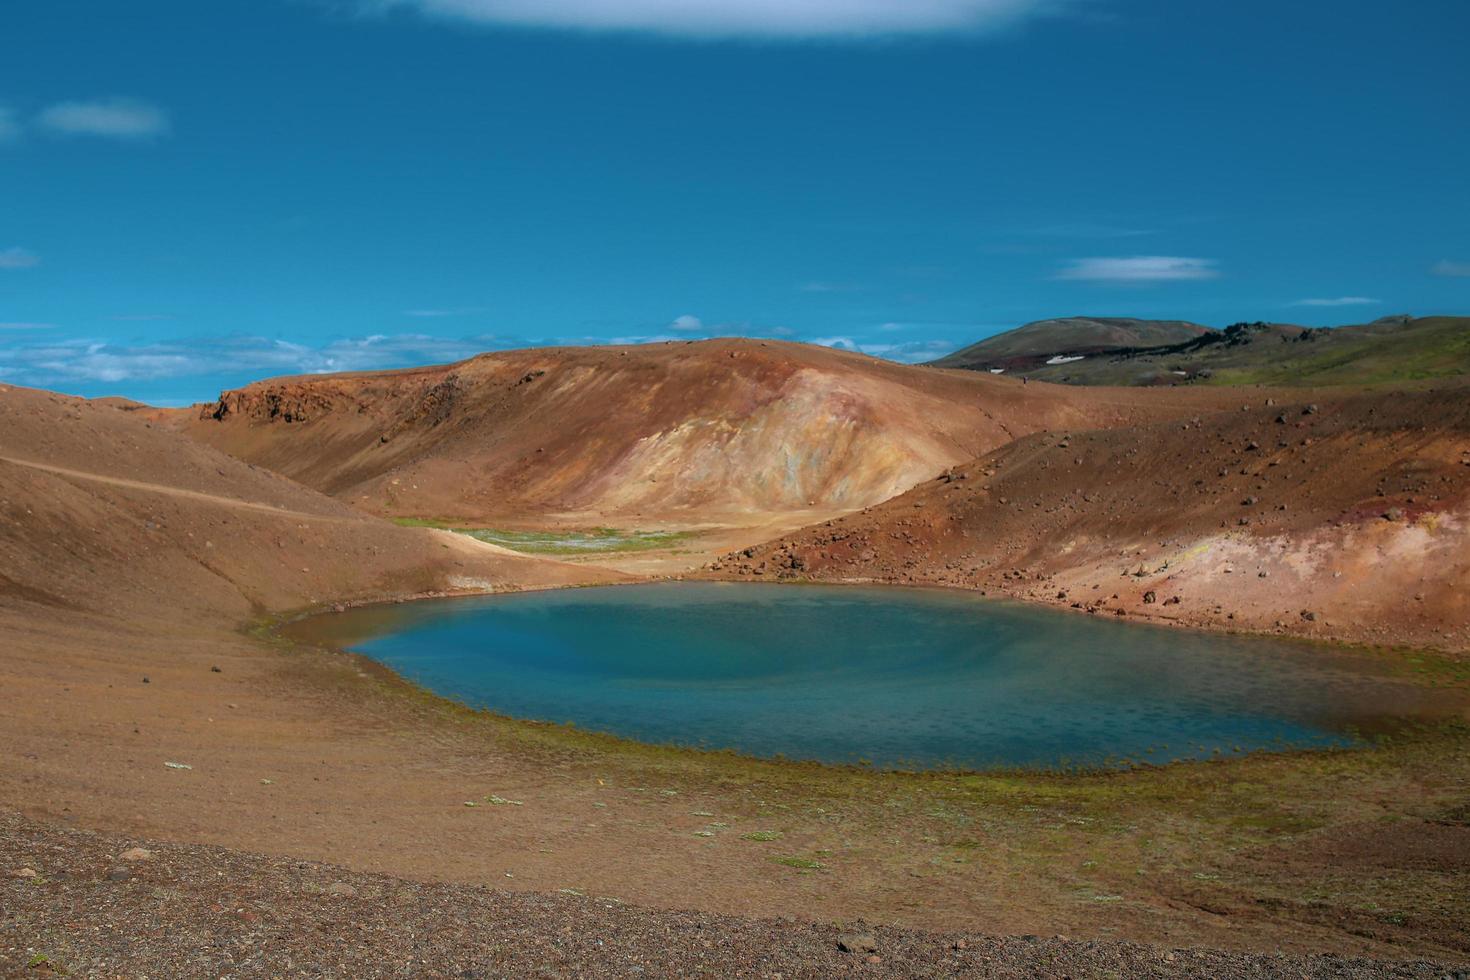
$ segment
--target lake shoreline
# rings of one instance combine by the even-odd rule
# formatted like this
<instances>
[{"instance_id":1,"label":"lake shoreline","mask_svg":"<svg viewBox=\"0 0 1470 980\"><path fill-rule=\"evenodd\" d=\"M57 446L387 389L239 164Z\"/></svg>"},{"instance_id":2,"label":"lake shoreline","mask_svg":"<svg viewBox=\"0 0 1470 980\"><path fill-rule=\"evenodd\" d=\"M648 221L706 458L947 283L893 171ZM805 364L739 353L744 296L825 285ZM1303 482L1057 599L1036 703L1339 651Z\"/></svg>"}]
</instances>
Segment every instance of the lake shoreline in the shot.
<instances>
[{"instance_id":1,"label":"lake shoreline","mask_svg":"<svg viewBox=\"0 0 1470 980\"><path fill-rule=\"evenodd\" d=\"M706 738L693 743L680 740L679 736L650 738L611 731L604 725L575 725L562 721L573 713L567 706L564 694L555 696L557 707L551 712L528 713L486 706L483 699L439 691L403 674L402 669L351 648L386 629L396 634L405 628L418 629L421 625L406 627L408 623L419 624L438 609L451 618L446 623L494 612L502 616L516 607L519 598L532 598L527 592L502 592L489 595L460 595L443 597L449 601L434 603L430 608L418 603L413 610L396 611L399 603L359 606L344 619L333 623L329 609L316 614L300 615L281 620L272 628L290 642L303 643L360 658L374 667L391 671L405 683L421 688L427 695L443 699L472 711L483 712L509 721L554 728L564 727L615 740L655 746L662 749L681 750L718 756L734 755L749 758L878 772L934 772L955 775L993 772L1050 772L1083 773L1173 764L1173 760L1148 761L1130 756L1135 753L1109 753L1109 760L1090 763L1074 760L1059 767L1053 764L1037 766L1000 762L978 766L952 763L936 760L920 766L899 761L873 763L817 758L789 751L750 753L749 749L710 747ZM1375 710L1373 724L1366 730L1386 732L1417 724L1432 723L1432 719L1460 718L1465 714L1464 698L1441 696L1433 679L1409 671L1403 651L1366 650L1359 648L1337 647L1332 649L1334 671L1348 671L1345 675L1395 688L1424 689L1426 701L1410 715L1392 717ZM635 608L653 603L661 607L676 596L681 602L700 595L696 605L703 610L706 601L716 601L699 593L700 585L737 589L749 588L771 590L762 595L761 604L769 603L778 590L792 583L744 583L692 582L682 585L673 579L630 583L597 588L598 598L586 597L599 606L605 605L605 596L626 594L629 586L641 586L633 595ZM1305 665L1312 666L1312 651L1322 643L1302 639L1245 637L1239 651L1226 655L1238 661L1240 657L1265 658L1252 669L1276 668L1279 657L1296 657L1300 654ZM1045 619L1057 610L1005 597L977 597L974 615L1024 616L1028 625L1039 613L1037 628L1046 625ZM889 591L898 596L902 591L879 585L860 590L849 586L806 583L809 588L835 596L872 601L887 600ZM1159 643L1159 636L1148 632L1147 627L1161 625L1153 623L1114 624L1109 622L1096 624L1102 632L1094 642L1118 642L1119 628L1146 627L1138 636L1153 643ZM1295 748L1258 746L1242 752L1237 744L1226 756L1231 757L1262 751L1291 755ZM550 602L564 609L566 602L544 592L530 600L538 606ZM963 601L964 593L954 590L929 590L937 597L950 596ZM665 630L656 630L643 643L658 643ZM1079 646L1082 640L1069 634L1068 648ZM1200 638L1217 644L1225 639L1209 640L1214 634L1200 632ZM535 682L522 677L515 682L522 687ZM458 600L490 600L488 607L484 602L462 603ZM852 670L851 658L845 658L845 671ZM941 604L934 612L948 609L952 615L953 609ZM435 640L436 650L445 642L442 637ZM366 623L354 629L346 625L355 622ZM1320 746L1307 751L1321 751L1327 746ZM788 677L782 684L788 687L792 681ZM1096 632L1091 626L1083 636ZM724 598L723 591L711 594ZM363 620L362 613L368 614L371 619ZM1253 712L1259 710L1260 705L1253 705ZM908 673L910 685L915 679ZM501 598L509 607L501 606ZM582 604L574 602L571 609ZM928 657L932 658L932 644ZM689 593L678 592L687 588Z\"/></svg>"}]
</instances>

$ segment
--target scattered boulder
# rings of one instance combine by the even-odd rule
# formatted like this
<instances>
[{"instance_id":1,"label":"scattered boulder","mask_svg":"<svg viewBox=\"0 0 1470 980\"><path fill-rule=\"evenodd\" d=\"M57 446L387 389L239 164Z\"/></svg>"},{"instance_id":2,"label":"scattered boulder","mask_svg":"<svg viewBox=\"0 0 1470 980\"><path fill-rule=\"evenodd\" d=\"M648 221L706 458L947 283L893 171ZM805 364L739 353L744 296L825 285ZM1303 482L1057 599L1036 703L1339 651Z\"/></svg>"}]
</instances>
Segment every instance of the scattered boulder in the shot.
<instances>
[{"instance_id":1,"label":"scattered boulder","mask_svg":"<svg viewBox=\"0 0 1470 980\"><path fill-rule=\"evenodd\" d=\"M837 944L840 951L857 954L871 954L877 951L877 940L870 934L849 934L838 937Z\"/></svg>"},{"instance_id":2,"label":"scattered boulder","mask_svg":"<svg viewBox=\"0 0 1470 980\"><path fill-rule=\"evenodd\" d=\"M352 886L345 882L339 881L331 884L324 890L325 894L340 897L349 898L353 898L357 897L357 890Z\"/></svg>"},{"instance_id":3,"label":"scattered boulder","mask_svg":"<svg viewBox=\"0 0 1470 980\"><path fill-rule=\"evenodd\" d=\"M119 861L138 862L151 861L155 854L150 850L139 847L135 847L121 853L118 857Z\"/></svg>"}]
</instances>

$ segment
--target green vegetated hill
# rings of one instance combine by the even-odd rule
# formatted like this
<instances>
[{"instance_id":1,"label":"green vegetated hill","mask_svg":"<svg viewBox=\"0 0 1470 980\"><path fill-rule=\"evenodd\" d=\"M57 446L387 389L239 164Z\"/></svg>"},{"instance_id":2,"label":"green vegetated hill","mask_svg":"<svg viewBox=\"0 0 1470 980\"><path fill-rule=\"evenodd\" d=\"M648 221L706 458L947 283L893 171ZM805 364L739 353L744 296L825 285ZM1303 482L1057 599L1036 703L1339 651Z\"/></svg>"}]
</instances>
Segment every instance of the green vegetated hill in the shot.
<instances>
[{"instance_id":1,"label":"green vegetated hill","mask_svg":"<svg viewBox=\"0 0 1470 980\"><path fill-rule=\"evenodd\" d=\"M1078 385L1253 384L1316 386L1396 383L1470 373L1470 317L1437 316L1420 318L1395 315L1364 324L1331 328L1312 328L1276 323L1241 323L1219 330L1176 321L1149 321L1085 318L1040 321L989 339L935 362L935 366L965 368ZM1160 343L1153 338L1182 334L1191 327L1199 332Z\"/></svg>"},{"instance_id":2,"label":"green vegetated hill","mask_svg":"<svg viewBox=\"0 0 1470 980\"><path fill-rule=\"evenodd\" d=\"M1091 317L1066 317L1032 322L1021 327L983 340L935 362L937 366L974 369L1009 369L1041 367L1051 357L1166 346L1183 343L1211 333L1211 328L1184 321L1155 321L1126 318Z\"/></svg>"}]
</instances>

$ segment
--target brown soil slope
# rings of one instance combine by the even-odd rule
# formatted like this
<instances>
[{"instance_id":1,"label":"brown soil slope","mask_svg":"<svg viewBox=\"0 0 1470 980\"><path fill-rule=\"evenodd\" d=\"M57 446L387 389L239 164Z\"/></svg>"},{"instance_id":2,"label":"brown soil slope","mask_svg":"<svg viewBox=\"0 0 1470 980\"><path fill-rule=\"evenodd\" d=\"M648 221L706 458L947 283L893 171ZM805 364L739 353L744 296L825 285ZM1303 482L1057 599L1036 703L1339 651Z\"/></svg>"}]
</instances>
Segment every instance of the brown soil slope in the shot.
<instances>
[{"instance_id":1,"label":"brown soil slope","mask_svg":"<svg viewBox=\"0 0 1470 980\"><path fill-rule=\"evenodd\" d=\"M1332 760L1330 771L1272 757L1071 781L945 780L814 769L619 744L571 731L502 721L428 700L361 659L272 643L236 629L255 611L475 584L530 584L592 579L598 571L503 555L440 532L392 527L148 424L146 415L37 392L0 389L0 778L0 809L157 848L153 861L120 862L121 840L54 834L0 815L0 907L0 962L53 953L76 974L179 973L167 954L182 947L227 971L281 972L255 955L268 946L297 964L350 965L317 954L352 942L353 931L312 934L309 954L281 941L330 906L350 918L352 902L393 906L403 930L362 943L366 951L445 949L515 941L464 967L538 964L572 932L597 937L596 955L638 953L645 941L620 931L622 904L848 922L860 917L909 926L1282 949L1464 958L1458 831L1429 821L1461 819L1463 765L1407 744ZM1381 829L1410 838L1430 826L1449 872L1428 876L1374 844L1370 864L1343 860L1344 827ZM452 890L347 876L360 898L320 892L322 869L300 878L302 859L470 886ZM459 894L493 895L485 886L550 894L567 889L598 897L553 918L536 918L542 899L494 897L467 919ZM718 973L748 929L741 925L728 941L702 931L669 971L706 962ZM226 852L153 845L146 838L213 843L291 858L265 867ZM1118 963L1092 942L1041 947L1098 970ZM830 929L791 953L824 975L832 961ZM190 936L215 934L216 912L241 928L207 950ZM656 942L681 916L636 912ZM879 932L882 957L904 973L898 940ZM1317 851L1302 846L1301 827L1316 826ZM1097 858L1098 879L1081 880L1078 867ZM179 934L183 944L136 940ZM1415 910L1390 922L1382 908Z\"/></svg>"},{"instance_id":2,"label":"brown soil slope","mask_svg":"<svg viewBox=\"0 0 1470 980\"><path fill-rule=\"evenodd\" d=\"M1463 649L1470 645L1470 390L1459 385L1438 390L1339 397L1316 404L1277 405L1262 399L1232 411L1120 430L1033 435L956 469L886 504L726 558L714 567L729 575L900 582L990 589L1094 612L1148 616L1195 625Z\"/></svg>"},{"instance_id":3,"label":"brown soil slope","mask_svg":"<svg viewBox=\"0 0 1470 980\"><path fill-rule=\"evenodd\" d=\"M66 610L115 616L237 623L261 613L308 605L327 597L335 601L458 589L476 590L607 577L596 573L510 555L450 533L397 527L366 515L282 477L241 462L111 406L28 389L0 387L0 617L12 612L39 624Z\"/></svg>"},{"instance_id":4,"label":"brown soil slope","mask_svg":"<svg viewBox=\"0 0 1470 980\"><path fill-rule=\"evenodd\" d=\"M1176 415L1222 401L1216 392L1085 391L909 366L807 345L744 339L630 347L544 349L487 354L453 365L393 372L276 379L223 394L218 403L171 419L192 436L240 458L271 468L373 513L483 521L566 519L598 522L751 523L791 513L823 514L875 504L952 465L1044 427L1102 427Z\"/></svg>"}]
</instances>

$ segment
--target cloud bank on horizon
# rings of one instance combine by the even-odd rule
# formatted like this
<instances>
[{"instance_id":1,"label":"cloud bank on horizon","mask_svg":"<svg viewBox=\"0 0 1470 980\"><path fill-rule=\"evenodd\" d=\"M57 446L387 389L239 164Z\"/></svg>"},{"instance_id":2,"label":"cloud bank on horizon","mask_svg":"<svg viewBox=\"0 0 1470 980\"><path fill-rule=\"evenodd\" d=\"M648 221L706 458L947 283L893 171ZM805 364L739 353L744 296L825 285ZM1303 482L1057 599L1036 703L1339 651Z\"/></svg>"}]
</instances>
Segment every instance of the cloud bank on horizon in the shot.
<instances>
[{"instance_id":1,"label":"cloud bank on horizon","mask_svg":"<svg viewBox=\"0 0 1470 980\"><path fill-rule=\"evenodd\" d=\"M28 322L0 322L0 330L12 331L24 338L0 345L0 382L43 388L66 387L93 395L117 390L140 391L139 384L189 380L192 398L154 400L171 404L206 400L218 390L273 376L379 370L458 361L486 352L534 347L680 342L733 334L796 339L787 328L757 329L747 324L706 326L695 317L684 315L669 324L669 331L621 336L533 337L489 334L453 338L422 333L380 334L306 343L246 335L194 337L147 342L124 342L45 336L55 324ZM807 342L910 363L933 359L955 350L956 344L926 339L903 342L873 343L850 336L807 337Z\"/></svg>"},{"instance_id":2,"label":"cloud bank on horizon","mask_svg":"<svg viewBox=\"0 0 1470 980\"><path fill-rule=\"evenodd\" d=\"M40 387L61 383L112 384L180 378L207 378L228 370L255 378L282 374L323 373L390 368L409 363L441 363L463 359L495 346L494 338L447 339L423 334L401 334L339 339L319 345L250 336L202 337L144 343L111 342L86 339L39 339L26 343L11 343L0 349L0 381ZM0 324L0 328L19 330L49 330L50 324L15 323Z\"/></svg>"},{"instance_id":3,"label":"cloud bank on horizon","mask_svg":"<svg viewBox=\"0 0 1470 980\"><path fill-rule=\"evenodd\" d=\"M979 32L1002 28L1057 9L1062 0L697 0L427 0L361 0L365 10L384 11L396 8L414 8L426 15L489 25L586 30L640 31L667 35L699 37L832 38L935 33L949 31Z\"/></svg>"}]
</instances>

